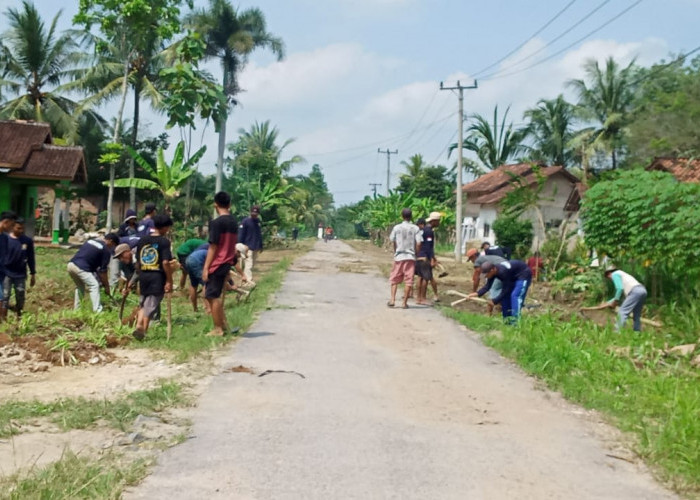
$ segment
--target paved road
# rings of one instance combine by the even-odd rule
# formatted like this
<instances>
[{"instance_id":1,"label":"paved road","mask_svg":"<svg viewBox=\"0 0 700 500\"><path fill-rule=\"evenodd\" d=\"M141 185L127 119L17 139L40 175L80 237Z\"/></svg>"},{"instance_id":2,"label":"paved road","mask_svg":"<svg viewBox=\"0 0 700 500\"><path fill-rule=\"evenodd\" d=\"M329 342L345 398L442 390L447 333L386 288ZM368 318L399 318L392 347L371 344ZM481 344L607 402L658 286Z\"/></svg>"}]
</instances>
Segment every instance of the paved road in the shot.
<instances>
[{"instance_id":1,"label":"paved road","mask_svg":"<svg viewBox=\"0 0 700 500\"><path fill-rule=\"evenodd\" d=\"M631 456L611 440L615 433L586 412L537 387L536 382L478 342L477 338L430 308L392 309L386 308L387 282L372 272L362 274L362 258L342 242L318 243L312 252L295 262L275 300L275 304L220 362L221 374L213 378L194 412L193 438L165 452L149 478L124 497L131 499L492 499L649 499L674 498L638 466L621 459ZM230 372L230 368L243 365L256 374ZM260 377L267 370L284 370L298 373L273 373Z\"/></svg>"}]
</instances>

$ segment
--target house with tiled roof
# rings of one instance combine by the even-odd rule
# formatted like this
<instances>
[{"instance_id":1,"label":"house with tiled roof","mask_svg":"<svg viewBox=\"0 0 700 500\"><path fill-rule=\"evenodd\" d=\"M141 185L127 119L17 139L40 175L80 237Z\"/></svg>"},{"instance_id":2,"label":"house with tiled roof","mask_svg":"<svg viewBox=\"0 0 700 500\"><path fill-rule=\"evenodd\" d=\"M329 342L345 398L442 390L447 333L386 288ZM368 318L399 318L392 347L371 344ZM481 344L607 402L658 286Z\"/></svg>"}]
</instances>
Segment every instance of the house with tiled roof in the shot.
<instances>
[{"instance_id":1,"label":"house with tiled roof","mask_svg":"<svg viewBox=\"0 0 700 500\"><path fill-rule=\"evenodd\" d=\"M652 163L645 169L649 171L663 171L669 173L675 177L678 181L683 182L700 183L700 159L664 157L656 157Z\"/></svg>"},{"instance_id":2,"label":"house with tiled roof","mask_svg":"<svg viewBox=\"0 0 700 500\"><path fill-rule=\"evenodd\" d=\"M537 189L541 178L543 183L538 199L537 210L529 210L523 216L532 220L535 232L534 248L540 246L546 237L542 228L544 222L545 231L551 228L559 228L564 221L575 220L584 188L576 177L561 166L541 166L537 168L531 163L518 163L520 164L503 165L467 184L462 187L465 205L464 241L473 240L488 241L495 244L495 236L492 229L493 222L497 219L502 210L501 204L508 194L520 186L524 186Z\"/></svg>"},{"instance_id":3,"label":"house with tiled roof","mask_svg":"<svg viewBox=\"0 0 700 500\"><path fill-rule=\"evenodd\" d=\"M37 191L40 186L52 187L59 195L55 197L60 209L54 211L54 240L58 242L61 210L60 205L62 194L72 186L85 184L87 180L86 164L82 148L53 145L50 124L25 121L0 121L0 211L13 210L26 220L26 233L33 235L36 208L38 198ZM68 221L63 221L66 228Z\"/></svg>"}]
</instances>

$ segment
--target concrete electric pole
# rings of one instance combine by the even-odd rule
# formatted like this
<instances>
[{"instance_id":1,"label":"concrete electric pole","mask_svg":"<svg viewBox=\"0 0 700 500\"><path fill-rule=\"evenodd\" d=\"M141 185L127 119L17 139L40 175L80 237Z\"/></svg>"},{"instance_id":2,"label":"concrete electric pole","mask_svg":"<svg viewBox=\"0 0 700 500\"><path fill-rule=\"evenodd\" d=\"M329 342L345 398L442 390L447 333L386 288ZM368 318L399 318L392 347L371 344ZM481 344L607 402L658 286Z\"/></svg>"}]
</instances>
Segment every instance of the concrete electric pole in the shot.
<instances>
[{"instance_id":1,"label":"concrete electric pole","mask_svg":"<svg viewBox=\"0 0 700 500\"><path fill-rule=\"evenodd\" d=\"M387 176L386 189L386 193L387 197L389 195L390 185L390 155L394 154L398 154L398 150L391 151L388 149L384 151L378 148L378 153L387 155Z\"/></svg>"},{"instance_id":2,"label":"concrete electric pole","mask_svg":"<svg viewBox=\"0 0 700 500\"><path fill-rule=\"evenodd\" d=\"M477 81L474 79L474 84L470 86L462 86L459 80L454 87L445 87L440 81L440 90L458 90L458 96L459 107L458 116L458 138L457 147L458 151L457 168L456 193L456 207L455 211L456 219L456 239L455 256L457 264L462 262L462 232L463 210L462 204L463 200L462 190L463 182L462 178L463 160L463 125L464 121L463 102L463 89L477 89Z\"/></svg>"},{"instance_id":3,"label":"concrete electric pole","mask_svg":"<svg viewBox=\"0 0 700 500\"><path fill-rule=\"evenodd\" d=\"M377 194L377 187L383 185L380 183L369 183L373 190L373 198L377 199L376 198Z\"/></svg>"}]
</instances>

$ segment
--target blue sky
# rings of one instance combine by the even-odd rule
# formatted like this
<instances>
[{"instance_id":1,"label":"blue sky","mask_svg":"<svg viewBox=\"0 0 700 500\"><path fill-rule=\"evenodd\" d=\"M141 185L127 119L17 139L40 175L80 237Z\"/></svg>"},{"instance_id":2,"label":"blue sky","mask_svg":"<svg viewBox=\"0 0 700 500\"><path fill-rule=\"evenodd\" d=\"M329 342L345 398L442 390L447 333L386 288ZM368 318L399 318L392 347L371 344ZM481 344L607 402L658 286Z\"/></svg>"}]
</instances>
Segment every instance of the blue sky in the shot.
<instances>
[{"instance_id":1,"label":"blue sky","mask_svg":"<svg viewBox=\"0 0 700 500\"><path fill-rule=\"evenodd\" d=\"M455 140L457 128L457 98L450 92L438 90L440 80L449 84L479 80L479 89L465 92L465 111L491 115L496 104L501 110L511 105L510 118L521 124L523 111L541 99L567 93L566 80L582 77L581 64L588 58L604 59L611 55L625 64L635 57L642 66L700 46L696 20L700 19L700 0L501 0L484 1L463 0L260 0L233 4L241 8L257 6L266 14L269 30L285 40L287 58L280 63L264 52L254 55L241 77L241 104L229 118L229 141L235 140L239 127L247 128L255 121L270 120L280 131L281 139L296 138L285 152L304 156L308 161L294 172L306 173L315 162L322 167L337 205L353 202L370 193L370 182L386 183L386 157L377 154L377 148L399 149L399 154L392 157L392 188L402 170L400 162L419 152L429 162L448 164L446 146ZM206 173L214 172L216 137L211 127L203 136L208 151L199 168ZM163 131L164 119L152 113L146 113L147 131L154 135ZM55 15L59 1L35 0L45 18ZM77 7L77 0L63 2L62 27L67 26ZM527 40L515 53L485 72L476 73L493 64ZM0 10L19 5L19 0L0 0ZM563 9L563 13L535 37L531 36ZM594 33L589 34L629 8L627 12ZM105 115L114 115L115 103L104 110ZM218 67L213 63L208 66L218 77ZM6 28L5 18L0 20L0 32Z\"/></svg>"}]
</instances>

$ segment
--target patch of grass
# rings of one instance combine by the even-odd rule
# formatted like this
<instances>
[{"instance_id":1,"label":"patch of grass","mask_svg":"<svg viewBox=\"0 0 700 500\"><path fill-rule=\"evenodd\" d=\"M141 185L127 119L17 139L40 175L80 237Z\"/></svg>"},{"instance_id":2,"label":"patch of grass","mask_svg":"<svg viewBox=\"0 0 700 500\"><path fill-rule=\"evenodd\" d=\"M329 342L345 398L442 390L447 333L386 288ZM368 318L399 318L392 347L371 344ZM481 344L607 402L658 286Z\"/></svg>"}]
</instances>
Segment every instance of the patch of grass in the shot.
<instances>
[{"instance_id":1,"label":"patch of grass","mask_svg":"<svg viewBox=\"0 0 700 500\"><path fill-rule=\"evenodd\" d=\"M121 463L116 455L104 456L97 460L81 457L71 452L66 452L60 460L40 470L33 470L28 473L19 474L0 480L0 499L7 500L62 499L119 499L125 487L138 484L146 475L149 463L144 459L129 463Z\"/></svg>"},{"instance_id":2,"label":"patch of grass","mask_svg":"<svg viewBox=\"0 0 700 500\"><path fill-rule=\"evenodd\" d=\"M117 398L113 401L105 400L93 400L82 398L64 398L48 403L37 401L24 402L20 401L3 403L0 407L0 437L6 437L17 433L16 424L23 424L40 417L48 417L63 430L87 428L94 425L100 420L115 428L125 431L129 425L139 414L150 415L161 411L165 408L178 405L183 403L182 387L175 382L161 381L159 385L153 389L136 391Z\"/></svg>"},{"instance_id":3,"label":"patch of grass","mask_svg":"<svg viewBox=\"0 0 700 500\"><path fill-rule=\"evenodd\" d=\"M664 356L664 344L673 344L675 339L670 335L660 335L649 330L639 333L628 330L616 335L609 327L601 327L574 317L564 319L548 314L523 318L519 325L512 327L504 326L500 319L447 310L446 314L474 330L485 332L497 327L503 335L483 335L484 342L517 362L528 372L544 380L550 388L559 391L567 398L591 409L596 409L607 415L616 426L634 436L636 452L657 470L658 475L672 487L683 494L696 495L700 493L700 380L700 373L690 365L689 358Z\"/></svg>"},{"instance_id":4,"label":"patch of grass","mask_svg":"<svg viewBox=\"0 0 700 500\"><path fill-rule=\"evenodd\" d=\"M159 349L175 353L175 362L183 362L202 352L237 337L228 335L222 338L205 336L213 327L213 321L202 311L194 314L188 300L174 292L172 302L173 327L171 339L167 342L166 318L166 305L163 301L161 324L150 328L144 341L131 346ZM254 322L258 313L266 308L273 293L279 289L287 269L293 259L286 257L273 265L257 282L257 286L246 301L236 304L233 292L228 295L225 304L226 315L228 323L232 328L240 327L239 334L244 333Z\"/></svg>"}]
</instances>

